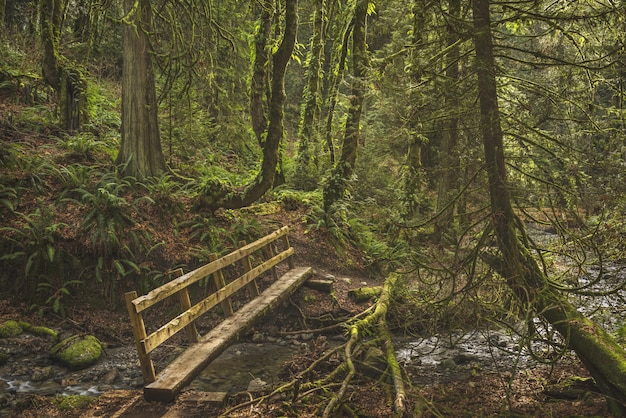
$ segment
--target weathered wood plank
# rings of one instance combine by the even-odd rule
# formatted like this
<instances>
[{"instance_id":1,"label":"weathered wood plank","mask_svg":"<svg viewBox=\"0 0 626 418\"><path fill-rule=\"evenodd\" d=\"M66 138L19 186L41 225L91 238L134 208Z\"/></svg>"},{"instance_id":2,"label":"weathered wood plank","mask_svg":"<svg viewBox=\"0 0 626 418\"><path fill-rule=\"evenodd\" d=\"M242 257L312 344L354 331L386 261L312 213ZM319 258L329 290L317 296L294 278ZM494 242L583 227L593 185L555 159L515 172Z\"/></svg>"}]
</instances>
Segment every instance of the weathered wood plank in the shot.
<instances>
[{"instance_id":1,"label":"weathered wood plank","mask_svg":"<svg viewBox=\"0 0 626 418\"><path fill-rule=\"evenodd\" d=\"M247 288L248 293L251 298L253 298L259 295L259 289L256 280L252 280L252 281L248 283ZM244 272L248 272L248 271L252 270L252 262L250 256L246 256L242 258L242 263ZM242 247L246 245L246 242L242 240L239 242L239 246Z\"/></svg>"},{"instance_id":2,"label":"weathered wood plank","mask_svg":"<svg viewBox=\"0 0 626 418\"><path fill-rule=\"evenodd\" d=\"M252 281L261 274L267 271L292 255L294 251L293 248L289 248L271 259L256 267L244 274L215 293L202 300L192 307L179 315L143 339L141 343L142 351L146 355L179 331L187 326L216 305L221 302Z\"/></svg>"},{"instance_id":3,"label":"weathered wood plank","mask_svg":"<svg viewBox=\"0 0 626 418\"><path fill-rule=\"evenodd\" d=\"M140 363L144 384L150 383L155 380L155 371L153 363L149 355L143 352L141 341L146 338L146 330L144 321L141 314L137 312L132 302L137 296L137 291L132 291L125 294L125 300L130 319L131 325Z\"/></svg>"},{"instance_id":4,"label":"weathered wood plank","mask_svg":"<svg viewBox=\"0 0 626 418\"><path fill-rule=\"evenodd\" d=\"M176 293L180 290L225 267L234 263L247 256L288 233L288 227L285 226L274 232L235 251L186 274L167 283L132 301L135 306L136 311L139 313L160 301Z\"/></svg>"},{"instance_id":5,"label":"weathered wood plank","mask_svg":"<svg viewBox=\"0 0 626 418\"><path fill-rule=\"evenodd\" d=\"M200 342L191 346L159 373L155 381L144 387L144 396L146 400L168 402L175 398L182 388L191 382L202 370L207 365L216 358L246 330L258 319L282 302L313 274L313 269L309 267L301 267L290 270L282 276L259 296L245 305L232 316L226 319L202 338Z\"/></svg>"},{"instance_id":6,"label":"weathered wood plank","mask_svg":"<svg viewBox=\"0 0 626 418\"><path fill-rule=\"evenodd\" d=\"M224 275L221 269L213 273L213 278L215 286L216 291L226 286ZM233 310L231 298L227 297L226 299L221 302L222 309L225 317L229 317L233 314ZM214 261L218 259L218 255L215 253L209 254L209 261Z\"/></svg>"}]
</instances>

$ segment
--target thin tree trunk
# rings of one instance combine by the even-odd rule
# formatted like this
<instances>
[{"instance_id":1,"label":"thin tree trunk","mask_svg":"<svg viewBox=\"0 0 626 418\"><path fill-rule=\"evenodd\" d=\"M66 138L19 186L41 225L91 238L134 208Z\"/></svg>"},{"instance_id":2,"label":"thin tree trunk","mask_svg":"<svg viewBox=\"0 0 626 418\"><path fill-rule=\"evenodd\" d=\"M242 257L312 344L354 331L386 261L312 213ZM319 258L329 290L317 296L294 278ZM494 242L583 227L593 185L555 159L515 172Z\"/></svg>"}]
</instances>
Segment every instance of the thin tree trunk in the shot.
<instances>
[{"instance_id":1,"label":"thin tree trunk","mask_svg":"<svg viewBox=\"0 0 626 418\"><path fill-rule=\"evenodd\" d=\"M441 174L439 181L437 204L437 210L438 214L435 225L434 240L439 241L445 236L453 242L457 240L454 228L454 215L456 206L453 200L457 190L460 170L458 152L458 119L456 115L458 107L458 96L457 91L454 87L459 77L459 59L460 53L458 45L454 46L460 38L454 26L454 21L460 17L460 0L449 0L449 17L447 46L452 47L447 54L446 61L446 67L445 100L447 109L450 115L445 122L441 147L441 160L440 164Z\"/></svg>"},{"instance_id":2,"label":"thin tree trunk","mask_svg":"<svg viewBox=\"0 0 626 418\"><path fill-rule=\"evenodd\" d=\"M332 129L337 98L340 83L343 78L345 70L350 35L353 27L352 20L350 17L343 30L341 37L341 45L339 49L339 55L333 68L330 66L332 60L328 60L329 64L325 72L330 76L326 78L328 81L328 91L326 105L326 121L324 130L326 147L329 153L329 161L332 167L335 163L335 154L334 145L332 137Z\"/></svg>"},{"instance_id":3,"label":"thin tree trunk","mask_svg":"<svg viewBox=\"0 0 626 418\"><path fill-rule=\"evenodd\" d=\"M324 209L327 214L333 205L344 197L348 182L353 173L356 162L358 145L360 136L360 122L365 92L365 77L368 64L366 38L366 24L368 4L368 0L358 0L355 9L353 35L353 79L350 100L350 106L347 118L341 156L330 177L323 192L324 196Z\"/></svg>"},{"instance_id":4,"label":"thin tree trunk","mask_svg":"<svg viewBox=\"0 0 626 418\"><path fill-rule=\"evenodd\" d=\"M482 133L491 204L492 222L502 259L483 258L502 276L522 304L544 318L559 332L570 348L574 350L607 398L612 412L616 416L626 416L626 352L608 333L580 313L558 290L551 286L531 254L525 239L525 229L514 213L507 183L502 131L500 121L497 96L494 58L490 27L489 0L473 0L473 13L475 34L476 66L481 117L480 122Z\"/></svg>"},{"instance_id":5,"label":"thin tree trunk","mask_svg":"<svg viewBox=\"0 0 626 418\"><path fill-rule=\"evenodd\" d=\"M323 26L325 18L326 0L315 0L315 9L313 17L313 32L310 43L310 48L306 63L307 68L306 73L307 83L304 88L300 123L297 168L297 177L305 188L312 189L317 186L317 157L314 153L316 147L318 131L316 121L319 116L321 74L320 72L323 56Z\"/></svg>"},{"instance_id":6,"label":"thin tree trunk","mask_svg":"<svg viewBox=\"0 0 626 418\"><path fill-rule=\"evenodd\" d=\"M158 121L158 105L156 97L154 72L148 35L151 31L151 7L148 0L139 0L136 5L134 0L125 0L124 4L129 22L125 22L123 26L124 53L122 83L122 134L120 151L117 158L116 163L123 166L122 174L139 178L162 175L167 169L162 149Z\"/></svg>"},{"instance_id":7,"label":"thin tree trunk","mask_svg":"<svg viewBox=\"0 0 626 418\"><path fill-rule=\"evenodd\" d=\"M264 147L264 140L263 135L266 131L267 125L266 93L268 90L269 59L268 42L271 33L272 21L275 7L274 0L263 0L258 2L258 7L260 7L260 24L254 39L255 55L250 91L250 110L252 127L260 147Z\"/></svg>"},{"instance_id":8,"label":"thin tree trunk","mask_svg":"<svg viewBox=\"0 0 626 418\"><path fill-rule=\"evenodd\" d=\"M62 17L63 4L61 0L41 0L40 4L41 22L41 37L43 45L43 51L42 74L44 81L57 92L59 91L61 82L60 77L59 54L59 41Z\"/></svg>"},{"instance_id":9,"label":"thin tree trunk","mask_svg":"<svg viewBox=\"0 0 626 418\"><path fill-rule=\"evenodd\" d=\"M404 186L403 197L404 208L403 215L406 219L412 218L417 211L420 204L419 200L422 186L422 155L423 137L419 131L420 119L418 114L412 114L410 120L410 127L413 132L408 140L407 152L403 185ZM423 0L415 0L412 6L413 12L413 28L411 56L412 65L411 78L417 84L420 78L419 67L416 65L422 42L422 34L425 24L425 6Z\"/></svg>"},{"instance_id":10,"label":"thin tree trunk","mask_svg":"<svg viewBox=\"0 0 626 418\"><path fill-rule=\"evenodd\" d=\"M216 196L204 196L203 200L210 208L215 209L222 207L232 209L247 206L255 202L267 192L274 184L279 157L279 149L284 133L284 104L286 97L284 87L285 72L295 45L298 21L297 8L297 0L286 0L285 29L283 39L277 51L273 56L272 65L271 95L269 113L269 123L266 140L263 149L263 160L261 170L253 181L241 192L237 193L231 192Z\"/></svg>"}]
</instances>

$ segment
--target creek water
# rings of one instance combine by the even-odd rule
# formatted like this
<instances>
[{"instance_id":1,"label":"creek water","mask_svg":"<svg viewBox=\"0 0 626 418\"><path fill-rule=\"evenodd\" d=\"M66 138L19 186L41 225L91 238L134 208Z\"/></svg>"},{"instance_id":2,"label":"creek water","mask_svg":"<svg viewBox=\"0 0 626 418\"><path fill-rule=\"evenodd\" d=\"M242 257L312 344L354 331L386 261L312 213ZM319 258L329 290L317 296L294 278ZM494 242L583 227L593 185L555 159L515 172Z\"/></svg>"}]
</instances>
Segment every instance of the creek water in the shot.
<instances>
[{"instance_id":1,"label":"creek water","mask_svg":"<svg viewBox=\"0 0 626 418\"><path fill-rule=\"evenodd\" d=\"M271 342L262 343L239 343L231 346L227 349L215 360L201 372L199 376L191 382L189 388L201 391L213 391L235 393L250 390L255 391L262 388L266 385L273 386L280 382L278 375L282 370L285 364L298 352L298 348L292 344Z\"/></svg>"}]
</instances>

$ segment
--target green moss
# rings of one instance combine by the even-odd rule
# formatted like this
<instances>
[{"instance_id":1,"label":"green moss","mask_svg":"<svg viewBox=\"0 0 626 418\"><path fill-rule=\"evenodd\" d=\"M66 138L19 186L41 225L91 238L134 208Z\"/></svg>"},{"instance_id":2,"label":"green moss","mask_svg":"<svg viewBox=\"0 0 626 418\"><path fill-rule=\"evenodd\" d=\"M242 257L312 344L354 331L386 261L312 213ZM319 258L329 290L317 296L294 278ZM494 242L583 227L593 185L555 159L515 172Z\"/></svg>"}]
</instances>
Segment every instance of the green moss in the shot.
<instances>
[{"instance_id":1,"label":"green moss","mask_svg":"<svg viewBox=\"0 0 626 418\"><path fill-rule=\"evenodd\" d=\"M96 398L88 396L82 395L74 395L70 396L61 396L56 398L58 405L59 410L64 410L77 409L84 408L93 402Z\"/></svg>"},{"instance_id":2,"label":"green moss","mask_svg":"<svg viewBox=\"0 0 626 418\"><path fill-rule=\"evenodd\" d=\"M36 336L45 337L51 337L55 340L58 340L58 333L50 328L42 326L34 326L27 322L23 321L19 321L18 323L24 331L25 331Z\"/></svg>"},{"instance_id":3,"label":"green moss","mask_svg":"<svg viewBox=\"0 0 626 418\"><path fill-rule=\"evenodd\" d=\"M8 361L9 356L8 355L4 353L0 353L0 366L1 366L5 365Z\"/></svg>"},{"instance_id":4,"label":"green moss","mask_svg":"<svg viewBox=\"0 0 626 418\"><path fill-rule=\"evenodd\" d=\"M57 332L47 327L41 326L32 326L31 328L27 330L30 333L37 336L44 337L51 337L56 341L59 337Z\"/></svg>"},{"instance_id":5,"label":"green moss","mask_svg":"<svg viewBox=\"0 0 626 418\"><path fill-rule=\"evenodd\" d=\"M102 347L98 339L93 336L88 335L86 336L73 336L68 338L53 346L50 352L53 359L72 370L79 370L88 367L96 362L102 354Z\"/></svg>"},{"instance_id":6,"label":"green moss","mask_svg":"<svg viewBox=\"0 0 626 418\"><path fill-rule=\"evenodd\" d=\"M0 325L0 337L3 338L16 336L22 333L23 329L17 321L9 320Z\"/></svg>"}]
</instances>

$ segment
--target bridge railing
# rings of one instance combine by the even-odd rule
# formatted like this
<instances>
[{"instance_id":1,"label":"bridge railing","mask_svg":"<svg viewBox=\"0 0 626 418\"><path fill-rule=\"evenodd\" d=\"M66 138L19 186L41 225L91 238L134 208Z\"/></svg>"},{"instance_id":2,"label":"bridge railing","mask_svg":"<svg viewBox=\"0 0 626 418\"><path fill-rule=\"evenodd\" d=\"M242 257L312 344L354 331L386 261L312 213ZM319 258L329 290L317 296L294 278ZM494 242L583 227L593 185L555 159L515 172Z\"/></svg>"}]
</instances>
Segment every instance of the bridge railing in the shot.
<instances>
[{"instance_id":1,"label":"bridge railing","mask_svg":"<svg viewBox=\"0 0 626 418\"><path fill-rule=\"evenodd\" d=\"M143 376L144 386L154 382L156 378L155 368L150 353L180 331L185 329L189 340L197 343L201 338L196 328L195 321L214 307L220 304L226 317L233 315L231 298L236 292L245 287L252 298L260 295L256 279L265 272L271 271L273 278L277 279L276 265L286 260L290 270L294 268L291 256L294 251L289 242L287 226L249 244L240 241L240 248L220 258L213 254L209 263L185 274L180 269L175 273L178 277L142 296L133 291L125 294L126 302ZM156 304L171 297L177 297L181 307L181 313L152 332L147 332L144 317L145 312ZM192 305L189 290L190 285L212 276L215 291ZM240 263L243 273L226 284L224 270L236 263Z\"/></svg>"}]
</instances>

